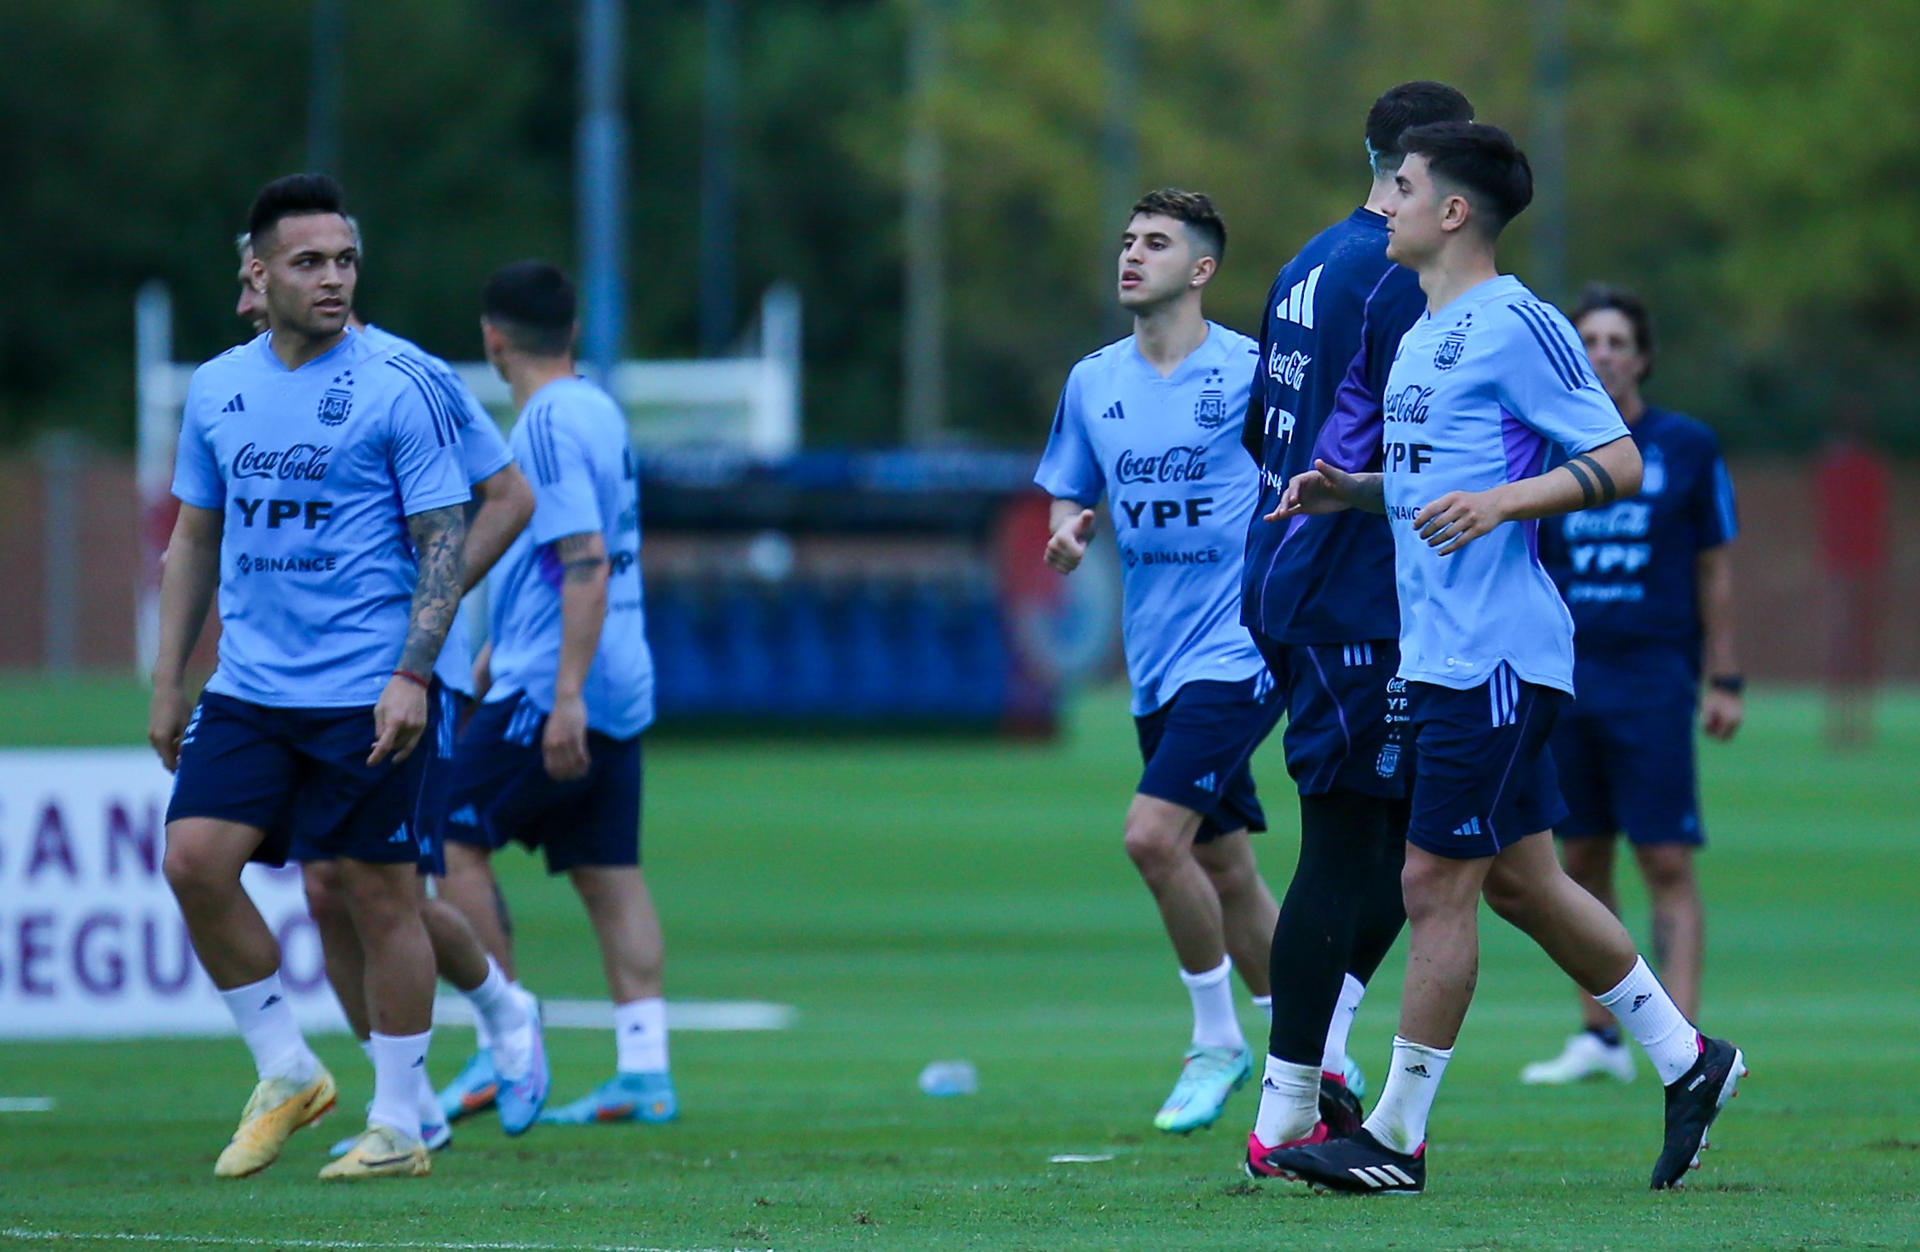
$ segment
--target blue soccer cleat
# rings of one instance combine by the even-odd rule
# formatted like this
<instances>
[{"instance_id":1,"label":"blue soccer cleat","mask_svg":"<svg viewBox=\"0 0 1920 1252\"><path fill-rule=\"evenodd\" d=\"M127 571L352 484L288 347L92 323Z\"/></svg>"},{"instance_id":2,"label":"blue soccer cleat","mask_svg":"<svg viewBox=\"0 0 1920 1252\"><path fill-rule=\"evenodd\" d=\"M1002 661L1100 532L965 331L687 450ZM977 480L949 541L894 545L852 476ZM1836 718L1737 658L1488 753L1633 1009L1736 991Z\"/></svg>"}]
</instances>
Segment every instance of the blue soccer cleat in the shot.
<instances>
[{"instance_id":1,"label":"blue soccer cleat","mask_svg":"<svg viewBox=\"0 0 1920 1252\"><path fill-rule=\"evenodd\" d=\"M678 1106L670 1074L663 1072L621 1072L581 1099L544 1114L539 1120L545 1124L584 1125L605 1122L632 1121L655 1124L669 1122L677 1116Z\"/></svg>"},{"instance_id":2,"label":"blue soccer cleat","mask_svg":"<svg viewBox=\"0 0 1920 1252\"><path fill-rule=\"evenodd\" d=\"M1227 1098L1246 1082L1252 1071L1252 1052L1244 1046L1239 1048L1192 1048L1184 1054L1182 1072L1172 1092L1154 1118L1155 1127L1166 1132L1183 1134L1211 1125L1219 1116Z\"/></svg>"},{"instance_id":3,"label":"blue soccer cleat","mask_svg":"<svg viewBox=\"0 0 1920 1252\"><path fill-rule=\"evenodd\" d=\"M490 1050L482 1049L472 1056L455 1079L436 1095L442 1111L449 1124L494 1106L501 1083Z\"/></svg>"}]
</instances>

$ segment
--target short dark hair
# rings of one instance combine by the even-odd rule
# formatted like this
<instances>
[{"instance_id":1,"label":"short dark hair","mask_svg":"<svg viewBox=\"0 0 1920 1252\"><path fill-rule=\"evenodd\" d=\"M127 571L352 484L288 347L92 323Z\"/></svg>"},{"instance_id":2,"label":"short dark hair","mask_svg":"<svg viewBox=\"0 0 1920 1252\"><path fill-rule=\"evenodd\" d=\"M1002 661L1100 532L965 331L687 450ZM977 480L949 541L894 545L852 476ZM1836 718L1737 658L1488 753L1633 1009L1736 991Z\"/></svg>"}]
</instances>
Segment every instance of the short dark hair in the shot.
<instances>
[{"instance_id":1,"label":"short dark hair","mask_svg":"<svg viewBox=\"0 0 1920 1252\"><path fill-rule=\"evenodd\" d=\"M1626 318L1632 327L1637 349L1646 364L1641 376L1642 381L1651 375L1656 349L1656 343L1651 315L1645 302L1630 290L1594 282L1586 287L1569 320L1576 326L1589 314L1602 311L1614 311Z\"/></svg>"},{"instance_id":2,"label":"short dark hair","mask_svg":"<svg viewBox=\"0 0 1920 1252\"><path fill-rule=\"evenodd\" d=\"M1411 128L1441 122L1466 122L1475 119L1474 107L1463 93L1449 85L1429 80L1418 80L1399 84L1389 89L1374 102L1366 117L1365 138L1371 167L1376 178L1392 174L1401 159L1400 141L1404 133Z\"/></svg>"},{"instance_id":3,"label":"short dark hair","mask_svg":"<svg viewBox=\"0 0 1920 1252\"><path fill-rule=\"evenodd\" d=\"M1161 188L1147 193L1134 204L1129 217L1145 214L1166 216L1182 222L1198 237L1203 255L1210 255L1218 262L1223 261L1226 244L1226 230L1223 220L1209 197L1203 193L1191 192L1175 188Z\"/></svg>"},{"instance_id":4,"label":"short dark hair","mask_svg":"<svg viewBox=\"0 0 1920 1252\"><path fill-rule=\"evenodd\" d=\"M1403 154L1424 156L1432 175L1463 188L1475 209L1486 217L1489 237L1494 237L1531 202L1534 188L1529 160L1505 131L1487 124L1454 121L1417 126L1402 134L1400 148Z\"/></svg>"},{"instance_id":5,"label":"short dark hair","mask_svg":"<svg viewBox=\"0 0 1920 1252\"><path fill-rule=\"evenodd\" d=\"M247 235L251 241L262 241L282 220L291 217L321 214L336 214L345 217L345 193L337 181L323 173L308 172L284 176L268 183L257 195L249 211Z\"/></svg>"},{"instance_id":6,"label":"short dark hair","mask_svg":"<svg viewBox=\"0 0 1920 1252\"><path fill-rule=\"evenodd\" d=\"M505 334L516 350L538 357L568 356L573 347L577 302L574 286L556 266L541 260L523 260L501 267L487 279L482 292L482 315Z\"/></svg>"}]
</instances>

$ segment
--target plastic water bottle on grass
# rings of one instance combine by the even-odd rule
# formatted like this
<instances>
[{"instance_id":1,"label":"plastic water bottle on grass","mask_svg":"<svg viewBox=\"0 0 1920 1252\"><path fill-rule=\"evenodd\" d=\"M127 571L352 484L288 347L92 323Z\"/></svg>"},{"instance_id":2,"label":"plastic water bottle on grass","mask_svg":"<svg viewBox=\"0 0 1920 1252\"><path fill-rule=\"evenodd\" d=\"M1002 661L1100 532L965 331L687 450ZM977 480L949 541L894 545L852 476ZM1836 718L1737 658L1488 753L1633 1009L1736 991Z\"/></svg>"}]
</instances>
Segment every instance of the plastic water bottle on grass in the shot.
<instances>
[{"instance_id":1,"label":"plastic water bottle on grass","mask_svg":"<svg viewBox=\"0 0 1920 1252\"><path fill-rule=\"evenodd\" d=\"M939 1097L974 1094L977 1090L977 1073L972 1063L965 1060L941 1060L929 1063L920 1073L918 1081L919 1087L926 1095Z\"/></svg>"}]
</instances>

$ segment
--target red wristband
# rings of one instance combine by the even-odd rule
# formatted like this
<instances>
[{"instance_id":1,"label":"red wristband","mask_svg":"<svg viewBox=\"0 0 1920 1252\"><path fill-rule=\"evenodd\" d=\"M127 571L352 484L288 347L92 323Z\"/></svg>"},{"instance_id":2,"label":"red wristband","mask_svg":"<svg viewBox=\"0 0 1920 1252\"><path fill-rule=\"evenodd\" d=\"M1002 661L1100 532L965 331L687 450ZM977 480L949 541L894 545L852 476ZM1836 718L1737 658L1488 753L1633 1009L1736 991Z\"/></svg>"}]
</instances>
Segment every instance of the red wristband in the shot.
<instances>
[{"instance_id":1,"label":"red wristband","mask_svg":"<svg viewBox=\"0 0 1920 1252\"><path fill-rule=\"evenodd\" d=\"M397 669L392 673L397 677L404 678L416 684L424 689L430 689L430 681L413 672L402 669Z\"/></svg>"}]
</instances>

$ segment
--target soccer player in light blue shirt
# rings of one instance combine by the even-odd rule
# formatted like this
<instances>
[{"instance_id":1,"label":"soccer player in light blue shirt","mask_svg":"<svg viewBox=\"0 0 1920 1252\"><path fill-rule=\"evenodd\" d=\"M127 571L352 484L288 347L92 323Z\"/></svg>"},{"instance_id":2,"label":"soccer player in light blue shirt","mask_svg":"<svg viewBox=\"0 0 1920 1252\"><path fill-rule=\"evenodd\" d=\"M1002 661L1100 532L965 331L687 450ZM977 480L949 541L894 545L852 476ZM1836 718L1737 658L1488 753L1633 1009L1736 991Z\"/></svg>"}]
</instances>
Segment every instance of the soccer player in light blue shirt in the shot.
<instances>
[{"instance_id":1,"label":"soccer player in light blue shirt","mask_svg":"<svg viewBox=\"0 0 1920 1252\"><path fill-rule=\"evenodd\" d=\"M1118 301L1134 315L1135 333L1082 359L1070 372L1034 482L1054 498L1047 562L1064 574L1077 569L1093 531L1096 503L1106 497L1124 569L1124 641L1144 770L1125 823L1124 844L1158 905L1192 1000L1195 1024L1179 1081L1155 1118L1157 1128L1182 1133L1211 1123L1250 1071L1252 1057L1236 1019L1230 977L1236 963L1251 994L1264 1003L1269 995L1267 959L1278 907L1257 870L1248 832L1267 828L1247 762L1281 715L1283 702L1239 615L1245 527L1258 493L1257 470L1238 445L1257 348L1253 340L1204 319L1201 299L1224 254L1225 228L1206 196L1169 189L1150 193L1134 206L1118 255Z\"/></svg>"},{"instance_id":2,"label":"soccer player in light blue shirt","mask_svg":"<svg viewBox=\"0 0 1920 1252\"><path fill-rule=\"evenodd\" d=\"M542 1121L580 1125L622 1120L665 1122L678 1113L668 1065L660 926L640 866L641 734L653 720L653 667L645 636L640 568L638 473L622 410L603 390L576 376L573 353L576 299L571 283L550 264L529 260L506 266L489 278L483 293L483 332L489 359L511 386L521 413L509 443L530 477L537 504L532 522L502 558L492 584L492 634L481 706L460 736L450 807L448 877L455 898L492 910L491 853L512 840L543 849L550 872L568 874L592 921L614 1005L617 1068L613 1079Z\"/></svg>"},{"instance_id":3,"label":"soccer player in light blue shirt","mask_svg":"<svg viewBox=\"0 0 1920 1252\"><path fill-rule=\"evenodd\" d=\"M416 804L435 754L417 749L439 731L430 672L456 608L468 489L454 447L456 437L409 373L349 329L358 255L337 184L323 175L294 175L267 185L253 204L248 228L259 245L250 276L268 305L272 330L202 366L188 389L173 486L181 504L164 571L149 739L177 780L169 808L166 871L200 955L253 1054L260 1082L215 1172L239 1178L270 1165L290 1134L333 1104L335 1084L299 1035L279 980L277 946L238 881L246 860L339 861L365 963L375 1089L366 1132L346 1156L321 1172L328 1179L428 1173L416 1077L430 1040L434 961L417 902ZM217 670L189 715L182 674L217 585L222 632Z\"/></svg>"},{"instance_id":4,"label":"soccer player in light blue shirt","mask_svg":"<svg viewBox=\"0 0 1920 1252\"><path fill-rule=\"evenodd\" d=\"M534 996L514 983L452 903L426 895L424 876L442 874L445 786L450 769L454 735L473 697L473 666L464 598L433 670L442 704L433 783L421 794L415 833L422 850L420 901L440 974L468 999L488 1062L502 1128L510 1134L523 1132L540 1112L548 1080ZM530 518L535 502L493 419L447 363L404 338L364 322L354 310L347 321L351 330L377 351L395 355L395 365L413 378L430 409L457 429L459 453L473 497L468 506L468 530L462 551L462 596L474 588ZM320 936L327 971L351 1030L367 1046L372 1026L363 992L365 961L351 917L343 876L336 860L320 860L302 866L308 908ZM263 331L270 328L271 312L253 283L251 234L243 233L235 240L241 263L239 298L235 312ZM426 1146L436 1152L451 1143L448 1121L424 1068L417 1084ZM348 215L358 264L364 263L363 239L357 222ZM354 1135L333 1144L331 1155L345 1156L358 1140Z\"/></svg>"},{"instance_id":5,"label":"soccer player in light blue shirt","mask_svg":"<svg viewBox=\"0 0 1920 1252\"><path fill-rule=\"evenodd\" d=\"M1410 935L1408 971L1390 1074L1372 1115L1352 1138L1274 1152L1268 1160L1289 1176L1342 1191L1408 1193L1425 1189L1427 1120L1477 978L1479 897L1528 934L1640 1042L1666 1086L1666 1138L1649 1180L1655 1190L1674 1186L1697 1160L1709 1127L1746 1067L1737 1047L1701 1035L1655 978L1617 918L1561 871L1550 827L1564 815L1546 740L1572 689L1572 621L1537 556L1537 520L1630 495L1640 487L1640 455L1564 318L1496 267L1495 240L1532 197L1531 168L1505 132L1475 123L1440 123L1410 130L1389 202L1390 257L1418 273L1429 311L1402 339L1385 395L1382 474L1350 472L1322 461L1288 488L1283 511L1324 512L1357 506L1386 512L1394 535L1402 653L1416 757L1404 885ZM1548 469L1549 443L1561 444L1570 459Z\"/></svg>"}]
</instances>

